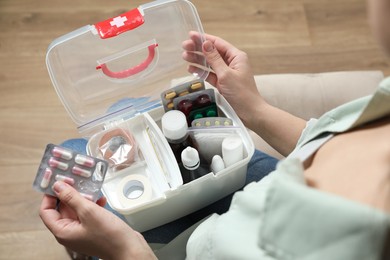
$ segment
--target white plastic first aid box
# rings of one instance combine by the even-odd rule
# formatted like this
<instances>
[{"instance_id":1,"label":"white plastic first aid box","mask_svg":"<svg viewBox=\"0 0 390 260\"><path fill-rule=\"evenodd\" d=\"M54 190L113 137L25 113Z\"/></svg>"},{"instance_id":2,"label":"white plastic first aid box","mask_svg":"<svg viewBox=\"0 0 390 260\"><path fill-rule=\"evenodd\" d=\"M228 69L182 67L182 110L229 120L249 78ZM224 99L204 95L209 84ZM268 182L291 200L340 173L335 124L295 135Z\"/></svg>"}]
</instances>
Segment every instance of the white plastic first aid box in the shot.
<instances>
[{"instance_id":1,"label":"white plastic first aid box","mask_svg":"<svg viewBox=\"0 0 390 260\"><path fill-rule=\"evenodd\" d=\"M194 31L200 35L200 42L194 46L194 52L201 52L201 44L203 40L203 29L196 8L188 0L161 0L144 4L128 12L92 25L87 25L54 40L48 49L46 60L50 77L60 99L83 136L89 138L87 150L90 155L98 157L99 140L107 133L116 129L123 129L131 133L137 144L139 151L138 160L129 167L108 171L102 190L112 208L125 216L129 224L135 229L141 232L169 222L202 208L239 189L244 185L248 162L254 151L254 145L246 129L226 100L215 90L216 101L220 114L233 120L233 127L223 128L191 130L192 136L198 137L213 147L203 147L203 150L214 150L220 155L221 149L217 139L232 133L241 137L244 149L244 158L216 174L212 172L188 183L184 184L175 157L161 129L161 119L164 113L160 95L164 91L178 85L196 81L202 82L207 76L207 71L200 75L188 73L188 63L182 59L182 43L189 38L189 32ZM204 67L208 67L204 58L200 54L198 63ZM140 193L134 197L134 192Z\"/></svg>"}]
</instances>

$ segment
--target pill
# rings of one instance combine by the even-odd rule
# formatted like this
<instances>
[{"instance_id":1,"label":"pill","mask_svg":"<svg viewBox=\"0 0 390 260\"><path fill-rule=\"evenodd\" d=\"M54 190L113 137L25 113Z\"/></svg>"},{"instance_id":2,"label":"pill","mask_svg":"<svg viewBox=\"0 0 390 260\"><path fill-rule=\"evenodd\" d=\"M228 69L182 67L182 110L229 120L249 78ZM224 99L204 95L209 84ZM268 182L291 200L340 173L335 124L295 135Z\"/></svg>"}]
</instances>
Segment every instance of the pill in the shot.
<instances>
[{"instance_id":1,"label":"pill","mask_svg":"<svg viewBox=\"0 0 390 260\"><path fill-rule=\"evenodd\" d=\"M167 104L167 108L169 109L173 109L174 107L174 106L173 102L171 102Z\"/></svg>"},{"instance_id":2,"label":"pill","mask_svg":"<svg viewBox=\"0 0 390 260\"><path fill-rule=\"evenodd\" d=\"M205 126L209 127L210 125L211 127L211 122L210 121L206 121L205 124Z\"/></svg>"},{"instance_id":3,"label":"pill","mask_svg":"<svg viewBox=\"0 0 390 260\"><path fill-rule=\"evenodd\" d=\"M220 126L221 122L218 120L217 119L214 123L215 126Z\"/></svg>"},{"instance_id":4,"label":"pill","mask_svg":"<svg viewBox=\"0 0 390 260\"><path fill-rule=\"evenodd\" d=\"M213 102L212 101L209 95L205 94L201 94L203 95L198 96L195 100L194 102L197 107L204 107L209 105Z\"/></svg>"},{"instance_id":5,"label":"pill","mask_svg":"<svg viewBox=\"0 0 390 260\"><path fill-rule=\"evenodd\" d=\"M95 164L95 160L92 158L84 155L78 154L77 154L75 158L76 165L77 164L87 167L91 167L90 168L94 166Z\"/></svg>"},{"instance_id":6,"label":"pill","mask_svg":"<svg viewBox=\"0 0 390 260\"><path fill-rule=\"evenodd\" d=\"M72 152L69 151L65 149L58 147L54 147L52 150L52 152L53 156L67 160L73 159L72 158Z\"/></svg>"},{"instance_id":7,"label":"pill","mask_svg":"<svg viewBox=\"0 0 390 260\"><path fill-rule=\"evenodd\" d=\"M184 91L179 94L180 98L181 96L185 96L185 95L189 94L189 91Z\"/></svg>"},{"instance_id":8,"label":"pill","mask_svg":"<svg viewBox=\"0 0 390 260\"><path fill-rule=\"evenodd\" d=\"M194 119L198 119L203 118L203 114L200 112L199 112L194 115L193 116Z\"/></svg>"},{"instance_id":9,"label":"pill","mask_svg":"<svg viewBox=\"0 0 390 260\"><path fill-rule=\"evenodd\" d=\"M91 201L93 201L93 196L88 194L82 193L80 193L80 195L87 199Z\"/></svg>"},{"instance_id":10,"label":"pill","mask_svg":"<svg viewBox=\"0 0 390 260\"><path fill-rule=\"evenodd\" d=\"M46 168L44 172L43 177L40 184L40 187L44 189L47 188L50 182L52 174L52 170L48 168Z\"/></svg>"},{"instance_id":11,"label":"pill","mask_svg":"<svg viewBox=\"0 0 390 260\"><path fill-rule=\"evenodd\" d=\"M70 185L74 185L75 181L73 180L75 179L62 175L59 174L55 176L55 180L60 181L62 181Z\"/></svg>"},{"instance_id":12,"label":"pill","mask_svg":"<svg viewBox=\"0 0 390 260\"><path fill-rule=\"evenodd\" d=\"M207 110L206 111L206 116L209 117L213 117L217 116L217 111L215 109L211 108Z\"/></svg>"},{"instance_id":13,"label":"pill","mask_svg":"<svg viewBox=\"0 0 390 260\"><path fill-rule=\"evenodd\" d=\"M87 170L77 166L74 166L72 169L72 173L76 175L81 176L87 178L88 178L92 175L91 171Z\"/></svg>"},{"instance_id":14,"label":"pill","mask_svg":"<svg viewBox=\"0 0 390 260\"><path fill-rule=\"evenodd\" d=\"M178 103L177 108L187 116L188 116L191 111L192 111L193 107L193 106L192 102L188 99L183 99L185 100L182 100Z\"/></svg>"},{"instance_id":15,"label":"pill","mask_svg":"<svg viewBox=\"0 0 390 260\"><path fill-rule=\"evenodd\" d=\"M225 127L226 126L232 125L231 124L231 122L227 120L224 122Z\"/></svg>"},{"instance_id":16,"label":"pill","mask_svg":"<svg viewBox=\"0 0 390 260\"><path fill-rule=\"evenodd\" d=\"M66 171L68 168L68 164L63 162L61 162L57 160L52 157L50 158L48 164L49 162L50 167L55 168L57 168L61 170Z\"/></svg>"},{"instance_id":17,"label":"pill","mask_svg":"<svg viewBox=\"0 0 390 260\"><path fill-rule=\"evenodd\" d=\"M199 90L203 86L201 82L195 82L197 83L193 83L190 88L191 88L192 92L193 91Z\"/></svg>"},{"instance_id":18,"label":"pill","mask_svg":"<svg viewBox=\"0 0 390 260\"><path fill-rule=\"evenodd\" d=\"M176 98L176 92L172 91L173 92L169 92L165 94L165 99L170 100L174 98L175 96Z\"/></svg>"}]
</instances>

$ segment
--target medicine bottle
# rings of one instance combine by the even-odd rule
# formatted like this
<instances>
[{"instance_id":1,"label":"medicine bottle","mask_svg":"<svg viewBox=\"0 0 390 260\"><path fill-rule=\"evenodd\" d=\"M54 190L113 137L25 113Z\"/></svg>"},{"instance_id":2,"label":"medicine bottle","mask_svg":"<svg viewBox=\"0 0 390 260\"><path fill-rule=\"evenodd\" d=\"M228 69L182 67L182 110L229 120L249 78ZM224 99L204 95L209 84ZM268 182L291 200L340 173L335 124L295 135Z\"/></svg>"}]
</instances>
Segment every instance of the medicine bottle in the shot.
<instances>
[{"instance_id":1,"label":"medicine bottle","mask_svg":"<svg viewBox=\"0 0 390 260\"><path fill-rule=\"evenodd\" d=\"M194 143L191 137L188 133L188 126L186 117L184 113L178 110L172 110L165 113L162 118L161 121L162 130L175 156L177 162L181 165L181 154L184 149L189 146L194 147Z\"/></svg>"},{"instance_id":2,"label":"medicine bottle","mask_svg":"<svg viewBox=\"0 0 390 260\"><path fill-rule=\"evenodd\" d=\"M186 147L183 151L181 155L182 165L180 168L183 179L183 183L187 183L207 174L210 172L209 168L204 159L200 157L198 152L195 148L191 147Z\"/></svg>"}]
</instances>

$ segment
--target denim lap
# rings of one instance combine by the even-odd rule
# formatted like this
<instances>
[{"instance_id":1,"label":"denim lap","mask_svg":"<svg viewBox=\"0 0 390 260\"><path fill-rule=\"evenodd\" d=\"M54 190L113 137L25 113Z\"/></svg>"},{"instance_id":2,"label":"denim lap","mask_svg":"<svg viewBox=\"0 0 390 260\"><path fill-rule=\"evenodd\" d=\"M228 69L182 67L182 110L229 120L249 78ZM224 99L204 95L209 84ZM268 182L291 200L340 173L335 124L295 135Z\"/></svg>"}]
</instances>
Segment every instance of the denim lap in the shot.
<instances>
[{"instance_id":1,"label":"denim lap","mask_svg":"<svg viewBox=\"0 0 390 260\"><path fill-rule=\"evenodd\" d=\"M188 228L202 219L214 213L221 214L225 213L229 209L233 194L233 193L214 203L188 215L161 226L144 232L142 234L148 243L168 243L178 235ZM248 164L246 180L245 185L249 184L250 182L259 181L271 172L274 171L278 160L258 150L255 150L254 154ZM87 140L83 139L71 139L62 143L61 146L71 149L79 153L86 154L86 150ZM112 212L120 218L125 221L124 216L110 208L108 204L104 208Z\"/></svg>"}]
</instances>

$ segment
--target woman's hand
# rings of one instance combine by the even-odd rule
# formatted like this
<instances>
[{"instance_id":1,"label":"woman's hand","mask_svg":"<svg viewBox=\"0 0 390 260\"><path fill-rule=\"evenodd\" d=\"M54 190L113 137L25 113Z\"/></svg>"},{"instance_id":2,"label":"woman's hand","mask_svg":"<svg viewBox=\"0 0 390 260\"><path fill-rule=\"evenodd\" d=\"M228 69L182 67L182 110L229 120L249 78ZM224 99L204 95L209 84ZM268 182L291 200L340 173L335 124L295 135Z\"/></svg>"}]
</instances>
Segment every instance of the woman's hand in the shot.
<instances>
[{"instance_id":1,"label":"woman's hand","mask_svg":"<svg viewBox=\"0 0 390 260\"><path fill-rule=\"evenodd\" d=\"M247 55L226 41L218 37L206 34L204 43L202 43L200 34L196 32L190 32L190 39L183 42L184 53L183 54L183 59L191 63L189 67L189 72L201 75L204 71L204 58L211 67L212 70L206 79L211 85L215 86L226 99L246 126L258 134L268 143L283 155L287 156L294 148L306 124L305 121L288 113L270 105L265 101L258 91Z\"/></svg>"},{"instance_id":2,"label":"woman's hand","mask_svg":"<svg viewBox=\"0 0 390 260\"><path fill-rule=\"evenodd\" d=\"M190 32L190 39L183 42L183 47L185 51L182 58L193 64L189 66L189 72L200 74L202 69L197 66L203 55L207 62L212 68L206 80L212 85L215 86L231 105L238 115L249 128L251 128L252 119L257 110L261 109L261 105L266 104L257 89L253 74L246 53L238 49L224 40L218 37L206 34L206 40L200 48L200 35L196 32ZM195 49L202 50L202 53L194 52Z\"/></svg>"},{"instance_id":3,"label":"woman's hand","mask_svg":"<svg viewBox=\"0 0 390 260\"><path fill-rule=\"evenodd\" d=\"M63 182L57 182L53 185L53 189L60 201L58 205L55 197L44 195L39 213L42 220L47 227L53 234L59 243L72 250L81 253L106 259L156 259L152 251L140 233L133 230L125 223L113 214L102 207L105 203L105 198L98 200L96 204L82 197L74 188Z\"/></svg>"}]
</instances>

